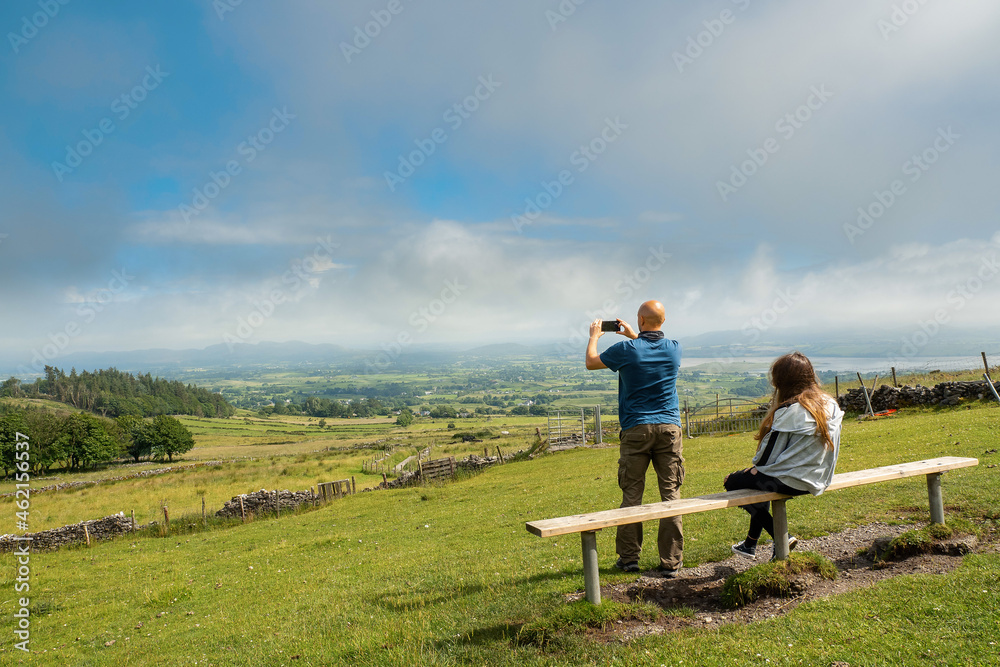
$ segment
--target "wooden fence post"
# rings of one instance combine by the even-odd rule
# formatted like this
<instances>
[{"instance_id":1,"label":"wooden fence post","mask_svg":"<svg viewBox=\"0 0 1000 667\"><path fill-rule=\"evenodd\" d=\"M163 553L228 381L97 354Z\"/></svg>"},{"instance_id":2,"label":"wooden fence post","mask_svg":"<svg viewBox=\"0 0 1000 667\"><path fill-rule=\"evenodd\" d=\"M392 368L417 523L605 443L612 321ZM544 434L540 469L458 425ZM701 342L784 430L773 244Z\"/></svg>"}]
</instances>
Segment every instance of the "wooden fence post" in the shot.
<instances>
[{"instance_id":1,"label":"wooden fence post","mask_svg":"<svg viewBox=\"0 0 1000 667\"><path fill-rule=\"evenodd\" d=\"M240 505L241 519L244 524L246 521L246 516L243 498L242 494L239 497Z\"/></svg>"},{"instance_id":2,"label":"wooden fence post","mask_svg":"<svg viewBox=\"0 0 1000 667\"><path fill-rule=\"evenodd\" d=\"M896 371L895 367L891 367L891 371L893 380L893 386L898 388L898 384L896 376Z\"/></svg>"},{"instance_id":3,"label":"wooden fence post","mask_svg":"<svg viewBox=\"0 0 1000 667\"><path fill-rule=\"evenodd\" d=\"M857 376L863 392L868 410L866 414L874 415L868 391L859 372L857 372ZM874 387L874 381L873 383L873 389Z\"/></svg>"},{"instance_id":4,"label":"wooden fence post","mask_svg":"<svg viewBox=\"0 0 1000 667\"><path fill-rule=\"evenodd\" d=\"M137 528L136 525L134 508L133 510L132 508L131 513L132 529L134 532Z\"/></svg>"},{"instance_id":5,"label":"wooden fence post","mask_svg":"<svg viewBox=\"0 0 1000 667\"><path fill-rule=\"evenodd\" d=\"M595 405L594 409L595 419L595 444L603 444L603 434L601 420L600 405Z\"/></svg>"},{"instance_id":6,"label":"wooden fence post","mask_svg":"<svg viewBox=\"0 0 1000 667\"><path fill-rule=\"evenodd\" d=\"M276 488L274 494L275 496L276 516L280 518L280 496L279 492Z\"/></svg>"},{"instance_id":7,"label":"wooden fence post","mask_svg":"<svg viewBox=\"0 0 1000 667\"><path fill-rule=\"evenodd\" d=\"M839 404L839 397L840 399L839 390L839 376L835 376L835 395L838 402Z\"/></svg>"},{"instance_id":8,"label":"wooden fence post","mask_svg":"<svg viewBox=\"0 0 1000 667\"><path fill-rule=\"evenodd\" d=\"M202 507L203 523L206 527L207 526L207 522L206 503L205 498L206 497L202 496Z\"/></svg>"},{"instance_id":9,"label":"wooden fence post","mask_svg":"<svg viewBox=\"0 0 1000 667\"><path fill-rule=\"evenodd\" d=\"M86 541L86 545L89 547L91 544L91 540L89 532L89 530L86 524L84 524L85 537Z\"/></svg>"},{"instance_id":10,"label":"wooden fence post","mask_svg":"<svg viewBox=\"0 0 1000 667\"><path fill-rule=\"evenodd\" d=\"M356 493L356 487L355 478L352 474L351 479L351 493L352 495Z\"/></svg>"},{"instance_id":11,"label":"wooden fence post","mask_svg":"<svg viewBox=\"0 0 1000 667\"><path fill-rule=\"evenodd\" d=\"M499 464L503 464L504 463L501 451L499 446L498 444L497 448Z\"/></svg>"},{"instance_id":12,"label":"wooden fence post","mask_svg":"<svg viewBox=\"0 0 1000 667\"><path fill-rule=\"evenodd\" d=\"M992 380L989 374L989 368L986 356L984 350L981 354L983 361L986 375L988 379L992 382Z\"/></svg>"},{"instance_id":13,"label":"wooden fence post","mask_svg":"<svg viewBox=\"0 0 1000 667\"><path fill-rule=\"evenodd\" d=\"M163 512L165 520L165 525L168 532L169 532L169 519L168 508L165 504L162 509L163 509Z\"/></svg>"}]
</instances>

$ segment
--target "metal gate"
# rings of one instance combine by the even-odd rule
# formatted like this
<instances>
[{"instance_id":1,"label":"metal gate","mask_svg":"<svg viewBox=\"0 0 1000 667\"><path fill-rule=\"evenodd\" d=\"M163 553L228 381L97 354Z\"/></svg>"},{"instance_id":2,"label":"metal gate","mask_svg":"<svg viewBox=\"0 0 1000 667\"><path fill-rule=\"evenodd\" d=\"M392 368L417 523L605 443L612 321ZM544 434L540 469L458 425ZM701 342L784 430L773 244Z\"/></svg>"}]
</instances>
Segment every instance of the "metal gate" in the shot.
<instances>
[{"instance_id":1,"label":"metal gate","mask_svg":"<svg viewBox=\"0 0 1000 667\"><path fill-rule=\"evenodd\" d=\"M685 426L688 436L752 431L757 429L769 407L769 403L761 404L756 401L738 398L723 398L710 403L689 409L685 401Z\"/></svg>"},{"instance_id":2,"label":"metal gate","mask_svg":"<svg viewBox=\"0 0 1000 667\"><path fill-rule=\"evenodd\" d=\"M594 444L601 444L603 440L601 426L600 405L591 408L592 419L588 425L587 408L580 408L579 412L558 410L548 413L548 448L568 448L585 444L589 438Z\"/></svg>"}]
</instances>

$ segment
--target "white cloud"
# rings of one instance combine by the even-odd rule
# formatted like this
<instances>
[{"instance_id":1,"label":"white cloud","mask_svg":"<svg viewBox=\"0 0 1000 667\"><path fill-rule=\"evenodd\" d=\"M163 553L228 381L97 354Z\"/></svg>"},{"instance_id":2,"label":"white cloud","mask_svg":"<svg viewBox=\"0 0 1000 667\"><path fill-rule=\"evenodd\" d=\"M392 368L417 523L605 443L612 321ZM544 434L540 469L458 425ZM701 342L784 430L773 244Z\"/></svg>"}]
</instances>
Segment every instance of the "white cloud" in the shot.
<instances>
[{"instance_id":1,"label":"white cloud","mask_svg":"<svg viewBox=\"0 0 1000 667\"><path fill-rule=\"evenodd\" d=\"M806 3L709 6L641 1L629 7L587 2L553 33L538 2L513 0L500 4L462 3L410 4L351 64L340 55L339 43L370 18L370 9L343 3L245 4L220 22L208 4L203 30L233 70L238 103L155 129L155 149L138 149L120 168L141 174L127 183L87 162L88 178L56 188L47 147L38 157L20 143L35 122L22 110L17 127L1 135L0 192L15 225L4 227L0 276L18 283L2 314L5 322L36 308L30 337L43 340L64 315L42 316L42 304L81 304L93 298L101 277L124 262L143 275L131 289L142 297L118 302L86 331L95 345L119 335L124 347L215 342L254 306L317 241L328 235L338 243L337 255L321 259L253 337L335 342L396 335L454 279L467 287L420 335L424 341L563 337L608 304L628 318L646 297L664 300L679 335L739 327L771 307L782 290L796 297L776 326L878 326L916 321L941 306L1000 243L993 193L1000 135L995 123L1000 49L991 33L1000 12L995 2L928 3L886 41L876 25L895 3L833 0ZM180 58L143 29L119 45L123 25L109 21L80 44L55 39L73 24L68 13L43 36L53 44L16 60L15 77L28 104L107 105L107 96L133 80L127 63L152 63L153 47ZM186 222L176 208L234 153L244 134L260 128L275 104L298 114L294 124L199 214ZM503 83L395 193L389 191L381 174L443 122L442 114L488 75ZM572 152L599 136L605 118L619 118L629 126L519 235L509 217L571 163ZM842 230L895 179L905 180L907 191L852 245ZM682 74L672 58L724 6L737 17ZM962 137L915 182L902 172L904 162L932 145L939 128L952 126ZM779 137L779 146L724 203L715 186L770 137ZM955 322L998 324L997 283L989 281L953 316ZM800 110L818 85L834 93L787 137L779 136L775 122ZM172 112L188 89L179 70L176 77L143 112ZM137 114L127 131L108 138L103 157L148 129ZM653 247L672 256L653 272L645 268Z\"/></svg>"},{"instance_id":2,"label":"white cloud","mask_svg":"<svg viewBox=\"0 0 1000 667\"><path fill-rule=\"evenodd\" d=\"M649 210L639 213L638 219L640 222L647 223L666 223L681 221L684 217L677 213Z\"/></svg>"}]
</instances>

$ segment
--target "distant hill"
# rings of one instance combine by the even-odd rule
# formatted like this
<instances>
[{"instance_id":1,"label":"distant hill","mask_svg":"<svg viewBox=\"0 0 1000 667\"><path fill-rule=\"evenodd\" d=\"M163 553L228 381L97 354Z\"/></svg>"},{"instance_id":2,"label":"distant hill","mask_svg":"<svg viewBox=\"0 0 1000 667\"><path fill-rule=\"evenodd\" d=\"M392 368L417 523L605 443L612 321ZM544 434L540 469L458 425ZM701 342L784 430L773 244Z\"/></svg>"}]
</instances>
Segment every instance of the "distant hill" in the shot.
<instances>
[{"instance_id":1,"label":"distant hill","mask_svg":"<svg viewBox=\"0 0 1000 667\"><path fill-rule=\"evenodd\" d=\"M421 370L443 364L522 363L526 361L581 358L586 342L573 342L580 354L567 354L566 341L540 341L534 344L508 343L475 344L474 339L471 345L441 343L414 345L403 348L367 349L348 348L333 344L312 344L298 341L229 345L219 344L200 349L171 350L159 349L71 354L56 360L61 368L116 368L126 371L170 376L199 370L228 371L241 375L253 368L320 367L353 374L381 372L391 369L398 372ZM1000 331L943 326L932 336L926 336L918 328L814 330L773 328L765 331L714 331L681 338L686 357L720 357L731 356L770 357L795 348L808 355L833 357L972 356L981 351L1000 354ZM0 360L0 377L16 376L29 381L42 374L42 369L28 368ZM914 356L901 351L905 341L920 343Z\"/></svg>"},{"instance_id":2,"label":"distant hill","mask_svg":"<svg viewBox=\"0 0 1000 667\"><path fill-rule=\"evenodd\" d=\"M235 408L221 395L193 385L149 375L135 375L112 368L79 374L73 369L68 375L61 369L46 365L44 377L39 377L32 383L22 383L13 378L0 383L0 396L22 397L38 399L49 398L74 407L112 417L131 415L142 417L177 414L216 417L228 417L235 413Z\"/></svg>"},{"instance_id":3,"label":"distant hill","mask_svg":"<svg viewBox=\"0 0 1000 667\"><path fill-rule=\"evenodd\" d=\"M945 326L939 328L933 336L928 336L917 327L888 329L880 328L813 331L804 329L772 329L748 333L740 330L710 332L680 339L687 356L724 356L729 353L735 356L769 356L796 349L808 355L836 357L951 356L970 356L982 351L1000 351L1000 332L987 329L958 328ZM916 354L908 354L907 350L916 350ZM908 341L910 348L903 349Z\"/></svg>"}]
</instances>

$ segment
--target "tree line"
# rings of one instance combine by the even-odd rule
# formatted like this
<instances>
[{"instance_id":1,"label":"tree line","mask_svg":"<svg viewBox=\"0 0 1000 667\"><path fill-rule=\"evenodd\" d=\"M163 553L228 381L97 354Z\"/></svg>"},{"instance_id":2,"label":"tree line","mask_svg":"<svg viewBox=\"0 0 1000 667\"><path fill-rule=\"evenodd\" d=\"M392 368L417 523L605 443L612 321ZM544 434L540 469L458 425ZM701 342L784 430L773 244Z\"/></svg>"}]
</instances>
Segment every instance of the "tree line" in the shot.
<instances>
[{"instance_id":1,"label":"tree line","mask_svg":"<svg viewBox=\"0 0 1000 667\"><path fill-rule=\"evenodd\" d=\"M191 432L176 418L166 415L158 415L149 420L133 415L121 415L114 419L102 417L86 412L62 415L46 410L0 405L0 464L6 476L15 470L17 462L15 448L18 432L28 437L29 466L32 472L46 472L59 463L68 470L93 467L127 456L138 462L144 458L173 460L173 456L189 451L195 443Z\"/></svg>"},{"instance_id":2,"label":"tree line","mask_svg":"<svg viewBox=\"0 0 1000 667\"><path fill-rule=\"evenodd\" d=\"M50 398L107 417L130 415L141 417L152 417L158 415L182 414L203 417L229 417L235 413L235 408L221 395L196 386L152 376L148 374L136 376L113 368L77 373L74 367L69 375L59 368L46 365L44 377L37 378L34 383L22 383L19 379L12 377L0 384L0 396L39 398Z\"/></svg>"}]
</instances>

